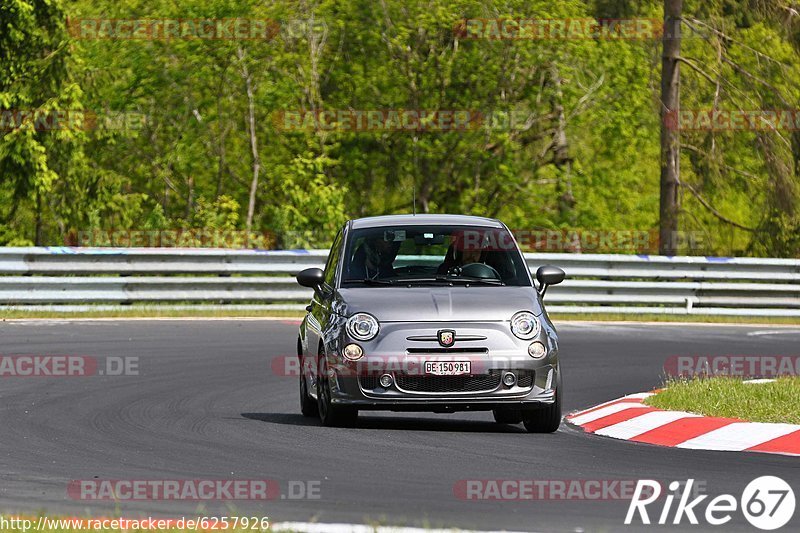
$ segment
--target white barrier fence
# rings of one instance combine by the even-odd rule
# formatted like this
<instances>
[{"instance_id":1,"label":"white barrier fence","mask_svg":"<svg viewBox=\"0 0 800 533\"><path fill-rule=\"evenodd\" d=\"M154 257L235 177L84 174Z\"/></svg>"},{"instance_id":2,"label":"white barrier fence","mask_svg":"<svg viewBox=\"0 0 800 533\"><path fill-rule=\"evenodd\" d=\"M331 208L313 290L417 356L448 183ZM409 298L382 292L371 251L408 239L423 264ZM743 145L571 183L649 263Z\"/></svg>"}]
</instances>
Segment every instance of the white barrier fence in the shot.
<instances>
[{"instance_id":1,"label":"white barrier fence","mask_svg":"<svg viewBox=\"0 0 800 533\"><path fill-rule=\"evenodd\" d=\"M311 291L296 284L292 276L304 268L323 267L327 251L277 251L186 249L116 249L108 248L28 247L24 248L0 248L0 307L5 309L70 310L125 308L133 304L156 304L182 308L227 307L241 309L303 309L310 298ZM800 260L785 259L679 257L571 254L526 254L526 260L532 271L544 264L559 266L567 272L566 282L549 289L545 300L549 311L564 313L639 313L760 316L800 316Z\"/></svg>"}]
</instances>

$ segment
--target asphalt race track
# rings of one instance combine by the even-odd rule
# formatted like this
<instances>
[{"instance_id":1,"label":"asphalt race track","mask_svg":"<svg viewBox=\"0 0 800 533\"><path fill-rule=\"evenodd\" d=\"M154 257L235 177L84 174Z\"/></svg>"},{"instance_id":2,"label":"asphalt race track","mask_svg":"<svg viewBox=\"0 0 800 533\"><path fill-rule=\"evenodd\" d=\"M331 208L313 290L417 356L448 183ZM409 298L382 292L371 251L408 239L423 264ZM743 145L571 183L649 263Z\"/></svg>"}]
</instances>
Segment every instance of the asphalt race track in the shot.
<instances>
[{"instance_id":1,"label":"asphalt race track","mask_svg":"<svg viewBox=\"0 0 800 533\"><path fill-rule=\"evenodd\" d=\"M623 525L628 501L473 501L456 498L453 486L465 479L614 480L658 479L663 481L697 479L712 496L728 493L738 498L748 481L763 475L778 475L790 483L800 498L800 457L671 449L628 443L585 434L565 425L554 435L527 435L521 427L495 425L489 413L439 415L421 414L365 413L356 429L329 429L299 415L296 378L275 375L270 359L294 353L297 326L287 321L248 320L44 321L8 321L0 324L1 355L62 355L138 357L138 375L69 377L0 377L0 507L1 511L80 515L165 516L242 514L267 516L274 521L311 521L539 531L628 531ZM570 323L559 326L568 412L660 385L664 360L673 355L800 355L800 328L771 328L767 326L691 326ZM85 501L67 496L69 481L92 479L270 479L278 481L283 499L229 502L155 501ZM287 498L293 481L319 483L319 499ZM686 530L753 530L738 511L732 523L714 528L703 523ZM785 530L799 530L799 510Z\"/></svg>"}]
</instances>

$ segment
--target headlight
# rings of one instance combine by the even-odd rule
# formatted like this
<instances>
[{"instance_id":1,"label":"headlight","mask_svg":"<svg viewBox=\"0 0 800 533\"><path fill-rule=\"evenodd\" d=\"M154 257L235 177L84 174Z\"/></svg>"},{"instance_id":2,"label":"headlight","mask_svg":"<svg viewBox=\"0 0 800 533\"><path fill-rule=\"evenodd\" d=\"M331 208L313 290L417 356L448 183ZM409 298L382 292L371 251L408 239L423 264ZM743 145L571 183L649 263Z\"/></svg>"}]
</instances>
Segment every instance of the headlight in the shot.
<instances>
[{"instance_id":1,"label":"headlight","mask_svg":"<svg viewBox=\"0 0 800 533\"><path fill-rule=\"evenodd\" d=\"M535 337L540 333L541 326L535 315L527 311L522 311L515 314L511 319L511 331L518 338L527 340Z\"/></svg>"},{"instance_id":2,"label":"headlight","mask_svg":"<svg viewBox=\"0 0 800 533\"><path fill-rule=\"evenodd\" d=\"M343 356L347 359L351 361L356 361L363 357L363 350L358 344L350 344L346 345L343 351Z\"/></svg>"},{"instance_id":3,"label":"headlight","mask_svg":"<svg viewBox=\"0 0 800 533\"><path fill-rule=\"evenodd\" d=\"M367 313L357 313L348 319L347 324L347 330L350 336L358 340L367 341L372 339L378 334L379 328L379 323L375 317Z\"/></svg>"},{"instance_id":4,"label":"headlight","mask_svg":"<svg viewBox=\"0 0 800 533\"><path fill-rule=\"evenodd\" d=\"M529 345L528 350L529 355L535 359L540 359L544 357L547 353L546 348L542 342L535 341Z\"/></svg>"}]
</instances>

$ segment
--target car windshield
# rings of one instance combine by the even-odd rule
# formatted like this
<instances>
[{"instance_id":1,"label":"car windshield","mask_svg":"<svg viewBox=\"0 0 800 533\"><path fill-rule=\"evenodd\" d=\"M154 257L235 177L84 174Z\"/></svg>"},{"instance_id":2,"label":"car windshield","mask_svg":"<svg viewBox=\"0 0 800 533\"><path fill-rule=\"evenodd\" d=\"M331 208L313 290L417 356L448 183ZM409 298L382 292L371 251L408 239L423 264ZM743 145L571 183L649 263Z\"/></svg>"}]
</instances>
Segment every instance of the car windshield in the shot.
<instances>
[{"instance_id":1,"label":"car windshield","mask_svg":"<svg viewBox=\"0 0 800 533\"><path fill-rule=\"evenodd\" d=\"M345 256L342 280L342 285L385 286L413 283L483 285L532 286L526 264L517 248L511 235L506 229L464 226L425 226L410 225L355 229L350 235Z\"/></svg>"}]
</instances>

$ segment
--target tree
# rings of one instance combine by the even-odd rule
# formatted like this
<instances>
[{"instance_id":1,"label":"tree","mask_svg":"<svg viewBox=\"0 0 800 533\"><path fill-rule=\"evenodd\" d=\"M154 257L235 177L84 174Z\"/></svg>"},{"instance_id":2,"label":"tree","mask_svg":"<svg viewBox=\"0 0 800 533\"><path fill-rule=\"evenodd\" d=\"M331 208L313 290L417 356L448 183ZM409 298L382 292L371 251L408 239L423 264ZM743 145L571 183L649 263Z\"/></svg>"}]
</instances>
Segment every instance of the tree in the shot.
<instances>
[{"instance_id":1,"label":"tree","mask_svg":"<svg viewBox=\"0 0 800 533\"><path fill-rule=\"evenodd\" d=\"M677 255L676 239L678 228L678 196L680 181L680 134L677 128L669 126L670 117L677 116L680 110L680 65L682 0L665 0L664 5L663 46L661 80L660 114L661 118L661 161L659 227L659 252L663 255Z\"/></svg>"},{"instance_id":2,"label":"tree","mask_svg":"<svg viewBox=\"0 0 800 533\"><path fill-rule=\"evenodd\" d=\"M2 137L0 137L0 175L2 179L3 194L10 196L11 204L4 215L7 219L26 215L19 207L32 200L33 233L21 229L6 235L4 239L23 243L30 238L37 245L43 244L48 207L47 199L56 182L68 172L71 161L80 159L80 150L83 134L64 124L56 124L56 117L75 112L80 108L81 89L72 82L67 71L68 49L65 28L65 15L58 2L47 0L6 0L0 6L0 22L3 26L0 36L0 109L3 115ZM40 117L50 117L43 122Z\"/></svg>"}]
</instances>

